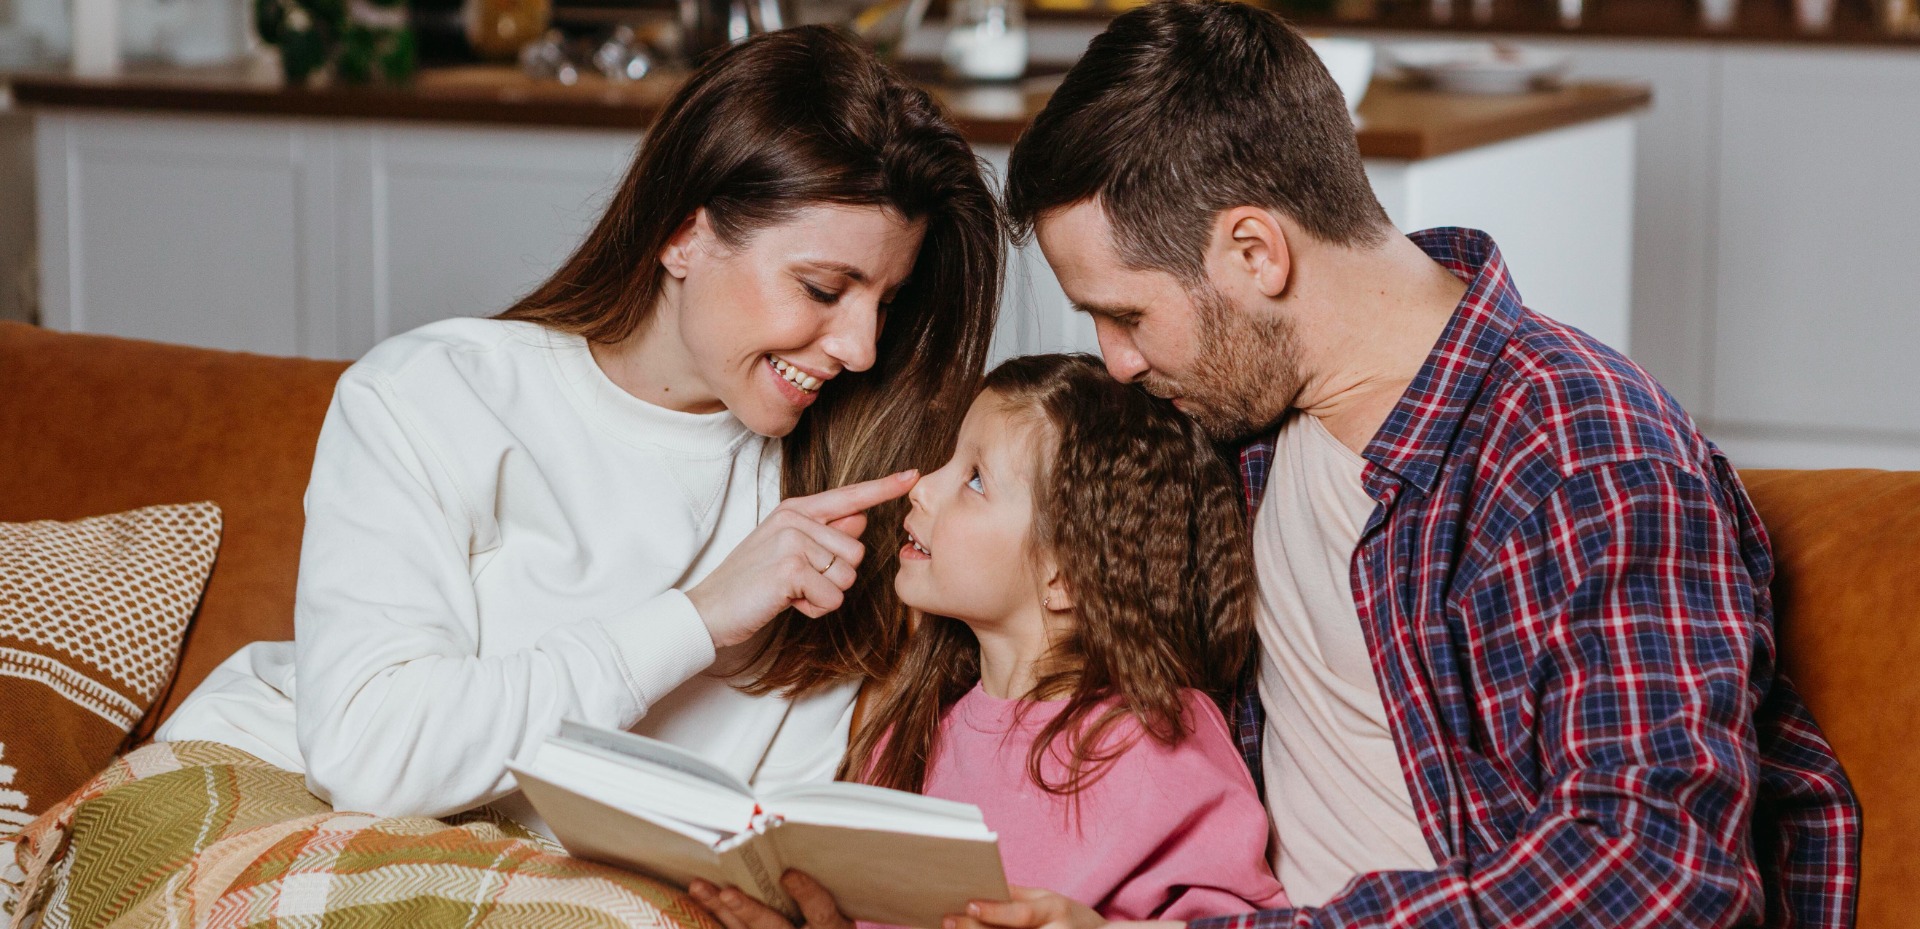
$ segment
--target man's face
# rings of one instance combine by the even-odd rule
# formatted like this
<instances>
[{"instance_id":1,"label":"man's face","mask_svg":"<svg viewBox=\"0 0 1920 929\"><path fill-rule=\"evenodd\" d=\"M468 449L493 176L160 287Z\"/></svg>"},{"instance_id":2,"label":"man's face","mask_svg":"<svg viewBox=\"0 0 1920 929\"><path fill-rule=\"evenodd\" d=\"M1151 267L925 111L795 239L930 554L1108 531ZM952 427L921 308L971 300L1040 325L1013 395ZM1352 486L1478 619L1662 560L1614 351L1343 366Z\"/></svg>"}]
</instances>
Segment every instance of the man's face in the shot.
<instances>
[{"instance_id":1,"label":"man's face","mask_svg":"<svg viewBox=\"0 0 1920 929\"><path fill-rule=\"evenodd\" d=\"M1279 419L1301 390L1301 380L1293 330L1286 318L1270 312L1257 314L1236 304L1214 278L1192 288L1168 272L1127 268L1114 246L1110 223L1096 201L1089 200L1049 213L1036 224L1036 239L1069 299L1092 317L1107 370L1120 381L1140 384L1151 393L1168 399L1218 441L1236 438L1258 431Z\"/></svg>"}]
</instances>

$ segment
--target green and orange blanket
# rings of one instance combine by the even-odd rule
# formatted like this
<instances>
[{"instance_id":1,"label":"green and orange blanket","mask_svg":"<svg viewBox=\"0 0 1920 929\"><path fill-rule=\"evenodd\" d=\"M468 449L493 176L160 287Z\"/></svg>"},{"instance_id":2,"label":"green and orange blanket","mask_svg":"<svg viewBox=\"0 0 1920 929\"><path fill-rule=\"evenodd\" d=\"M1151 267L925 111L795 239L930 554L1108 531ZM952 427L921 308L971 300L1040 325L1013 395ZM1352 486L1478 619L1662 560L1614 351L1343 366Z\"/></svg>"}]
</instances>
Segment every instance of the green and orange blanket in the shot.
<instances>
[{"instance_id":1,"label":"green and orange blanket","mask_svg":"<svg viewBox=\"0 0 1920 929\"><path fill-rule=\"evenodd\" d=\"M712 918L671 887L632 874L570 857L547 840L484 809L443 820L337 812L306 791L303 779L229 747L206 742L154 743L127 755L0 848L0 911L13 929L145 929L149 927L282 927L286 929L387 926L462 927L638 926L665 929L718 929Z\"/></svg>"}]
</instances>

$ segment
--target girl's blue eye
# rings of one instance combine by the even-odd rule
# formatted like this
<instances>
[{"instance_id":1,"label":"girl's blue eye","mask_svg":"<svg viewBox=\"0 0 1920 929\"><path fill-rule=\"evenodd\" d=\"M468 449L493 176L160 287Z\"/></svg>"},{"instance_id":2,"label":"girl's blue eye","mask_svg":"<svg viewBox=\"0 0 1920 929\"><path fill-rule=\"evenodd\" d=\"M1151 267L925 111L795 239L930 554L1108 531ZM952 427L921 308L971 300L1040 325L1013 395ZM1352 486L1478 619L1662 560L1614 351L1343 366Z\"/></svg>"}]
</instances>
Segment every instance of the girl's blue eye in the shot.
<instances>
[{"instance_id":1,"label":"girl's blue eye","mask_svg":"<svg viewBox=\"0 0 1920 929\"><path fill-rule=\"evenodd\" d=\"M966 484L966 486L978 493L984 493L982 479L978 468L972 470L971 475Z\"/></svg>"}]
</instances>

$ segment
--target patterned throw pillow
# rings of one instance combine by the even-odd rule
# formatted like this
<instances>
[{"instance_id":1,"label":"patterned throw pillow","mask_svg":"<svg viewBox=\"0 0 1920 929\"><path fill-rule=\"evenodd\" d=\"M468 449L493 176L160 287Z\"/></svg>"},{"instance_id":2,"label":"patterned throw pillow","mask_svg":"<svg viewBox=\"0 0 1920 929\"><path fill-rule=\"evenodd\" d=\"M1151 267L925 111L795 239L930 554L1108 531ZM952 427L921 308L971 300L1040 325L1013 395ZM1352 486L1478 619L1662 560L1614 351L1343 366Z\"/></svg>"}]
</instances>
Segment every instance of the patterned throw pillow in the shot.
<instances>
[{"instance_id":1,"label":"patterned throw pillow","mask_svg":"<svg viewBox=\"0 0 1920 929\"><path fill-rule=\"evenodd\" d=\"M213 565L219 542L222 514L214 503L150 507L71 522L0 523L0 709L0 840L12 834L84 783L115 756L127 733L148 710L172 677L183 636Z\"/></svg>"}]
</instances>

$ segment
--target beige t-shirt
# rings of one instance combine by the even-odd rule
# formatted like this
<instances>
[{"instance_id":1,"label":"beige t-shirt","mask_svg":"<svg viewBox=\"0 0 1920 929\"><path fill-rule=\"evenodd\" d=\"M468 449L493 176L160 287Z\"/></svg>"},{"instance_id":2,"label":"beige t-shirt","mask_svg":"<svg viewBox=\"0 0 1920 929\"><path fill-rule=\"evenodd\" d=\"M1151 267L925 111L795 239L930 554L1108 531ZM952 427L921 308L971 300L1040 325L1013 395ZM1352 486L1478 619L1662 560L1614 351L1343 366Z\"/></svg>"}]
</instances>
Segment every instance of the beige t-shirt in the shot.
<instances>
[{"instance_id":1,"label":"beige t-shirt","mask_svg":"<svg viewBox=\"0 0 1920 929\"><path fill-rule=\"evenodd\" d=\"M1281 428L1267 487L1253 527L1259 595L1257 620L1261 651L1259 687L1267 718L1262 747L1266 797L1275 829L1272 865L1296 906L1326 903L1356 875L1385 870L1430 870L1436 865L1417 822L1383 707L1351 589L1350 562L1361 532L1377 505L1362 487L1364 459L1342 444L1311 414L1295 414Z\"/></svg>"}]
</instances>

